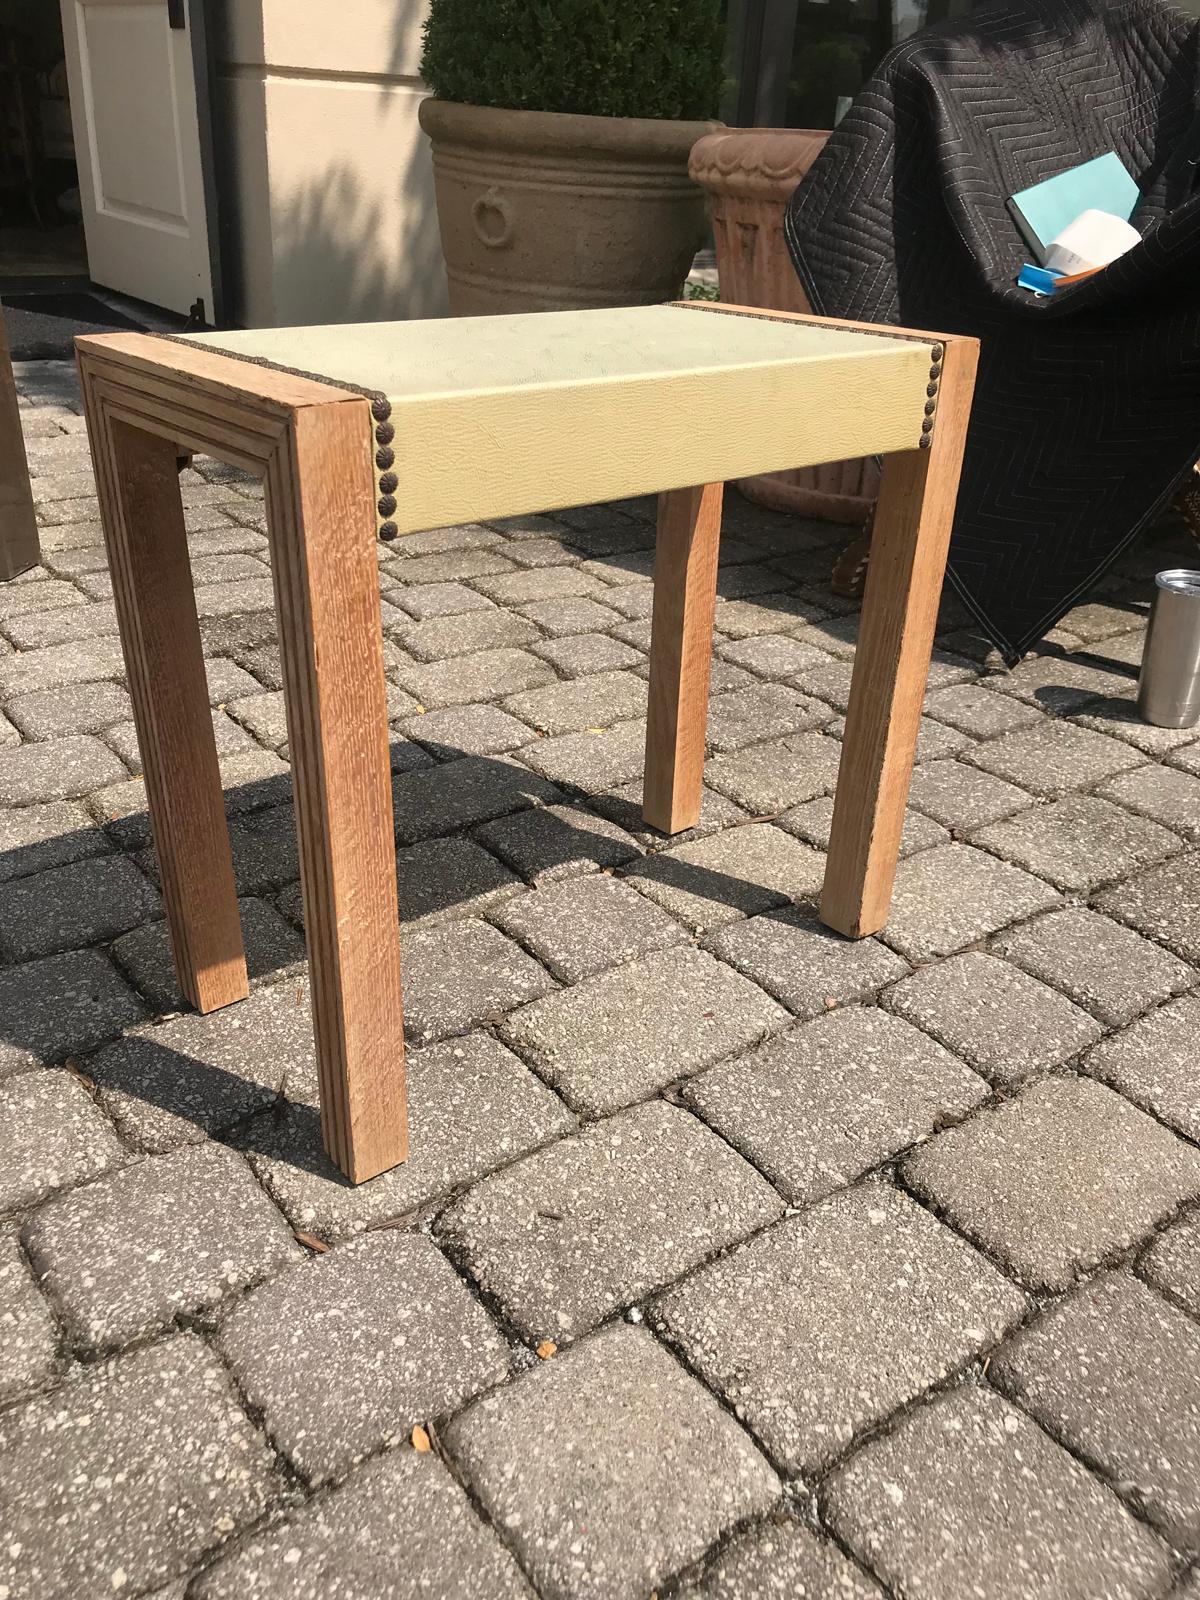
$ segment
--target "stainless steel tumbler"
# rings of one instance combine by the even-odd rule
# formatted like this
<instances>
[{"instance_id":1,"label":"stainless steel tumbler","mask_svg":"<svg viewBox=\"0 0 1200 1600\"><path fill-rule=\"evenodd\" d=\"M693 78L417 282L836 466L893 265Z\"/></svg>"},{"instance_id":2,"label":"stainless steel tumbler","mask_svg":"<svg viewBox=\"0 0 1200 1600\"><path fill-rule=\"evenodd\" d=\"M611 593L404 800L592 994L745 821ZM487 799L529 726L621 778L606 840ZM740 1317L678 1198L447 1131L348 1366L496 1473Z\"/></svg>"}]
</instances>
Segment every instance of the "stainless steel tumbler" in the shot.
<instances>
[{"instance_id":1,"label":"stainless steel tumbler","mask_svg":"<svg viewBox=\"0 0 1200 1600\"><path fill-rule=\"evenodd\" d=\"M1156 574L1156 587L1139 682L1138 710L1145 721L1158 727L1188 728L1200 721L1200 572L1184 569L1173 569Z\"/></svg>"}]
</instances>

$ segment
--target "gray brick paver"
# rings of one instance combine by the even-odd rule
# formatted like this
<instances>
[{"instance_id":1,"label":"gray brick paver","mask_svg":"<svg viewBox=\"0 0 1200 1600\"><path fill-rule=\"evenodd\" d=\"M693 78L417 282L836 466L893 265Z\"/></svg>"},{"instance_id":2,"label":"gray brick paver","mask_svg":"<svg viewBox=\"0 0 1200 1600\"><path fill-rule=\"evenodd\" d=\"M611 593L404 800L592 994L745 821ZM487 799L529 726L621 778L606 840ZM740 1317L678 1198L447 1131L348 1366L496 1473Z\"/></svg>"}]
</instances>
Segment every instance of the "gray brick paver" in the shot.
<instances>
[{"instance_id":1,"label":"gray brick paver","mask_svg":"<svg viewBox=\"0 0 1200 1600\"><path fill-rule=\"evenodd\" d=\"M703 1553L723 1532L775 1503L781 1486L769 1466L738 1426L645 1330L619 1326L601 1331L455 1419L445 1433L449 1449L495 1521L503 1527L546 1600L638 1600Z\"/></svg>"},{"instance_id":2,"label":"gray brick paver","mask_svg":"<svg viewBox=\"0 0 1200 1600\"><path fill-rule=\"evenodd\" d=\"M601 732L586 731L544 738L528 745L521 751L521 759L549 780L585 792L608 790L642 775L645 754L646 725L643 719L620 723Z\"/></svg>"},{"instance_id":3,"label":"gray brick paver","mask_svg":"<svg viewBox=\"0 0 1200 1600\"><path fill-rule=\"evenodd\" d=\"M33 1065L62 1061L98 1045L145 1018L144 1007L107 958L99 951L78 951L0 969L0 1078Z\"/></svg>"},{"instance_id":4,"label":"gray brick paver","mask_svg":"<svg viewBox=\"0 0 1200 1600\"><path fill-rule=\"evenodd\" d=\"M509 647L484 650L431 663L416 662L396 668L395 681L427 709L470 703L541 686L555 677L548 663L522 649Z\"/></svg>"},{"instance_id":5,"label":"gray brick paver","mask_svg":"<svg viewBox=\"0 0 1200 1600\"><path fill-rule=\"evenodd\" d=\"M1068 722L1045 718L1034 725L972 747L966 758L990 773L1046 798L1056 799L1073 790L1091 786L1116 773L1141 764L1145 758L1124 743Z\"/></svg>"},{"instance_id":6,"label":"gray brick paver","mask_svg":"<svg viewBox=\"0 0 1200 1600\"><path fill-rule=\"evenodd\" d=\"M945 1122L961 1118L988 1097L985 1083L944 1049L904 1021L874 1008L846 1007L778 1035L748 1055L713 1068L685 1086L684 1100L761 1170L792 1203L807 1204L850 1182L928 1135Z\"/></svg>"},{"instance_id":7,"label":"gray brick paver","mask_svg":"<svg viewBox=\"0 0 1200 1600\"><path fill-rule=\"evenodd\" d=\"M824 856L780 828L764 823L735 828L651 855L631 871L628 881L696 933L705 933L790 900L812 897L821 887L825 866Z\"/></svg>"},{"instance_id":8,"label":"gray brick paver","mask_svg":"<svg viewBox=\"0 0 1200 1600\"><path fill-rule=\"evenodd\" d=\"M782 1214L783 1202L764 1180L699 1121L680 1108L654 1102L598 1123L478 1184L441 1216L437 1231L487 1294L495 1297L530 1341L577 1339L624 1304L636 1302Z\"/></svg>"},{"instance_id":9,"label":"gray brick paver","mask_svg":"<svg viewBox=\"0 0 1200 1600\"><path fill-rule=\"evenodd\" d=\"M575 1109L601 1115L650 1095L666 1085L750 1045L788 1016L755 985L700 951L671 950L646 956L518 1010L502 1024L502 1037L543 1074Z\"/></svg>"},{"instance_id":10,"label":"gray brick paver","mask_svg":"<svg viewBox=\"0 0 1200 1600\"><path fill-rule=\"evenodd\" d=\"M1128 1023L1145 1010L1200 981L1195 969L1123 925L1084 907L1069 907L999 934L991 947L1045 983L1050 984L1110 1026Z\"/></svg>"},{"instance_id":11,"label":"gray brick paver","mask_svg":"<svg viewBox=\"0 0 1200 1600\"><path fill-rule=\"evenodd\" d=\"M1200 1047L1200 997L1186 996L1172 1000L1096 1046L1084 1059L1082 1069L1190 1138L1200 1144L1200 1073L1196 1072Z\"/></svg>"},{"instance_id":12,"label":"gray brick paver","mask_svg":"<svg viewBox=\"0 0 1200 1600\"><path fill-rule=\"evenodd\" d=\"M287 1108L259 1115L240 1130L236 1139L265 1188L295 1227L326 1240L342 1239L407 1214L573 1130L576 1118L509 1050L486 1033L477 1033L410 1051L406 1060L410 1152L407 1161L362 1184L352 1186L332 1164L321 1145L315 1073L289 1078Z\"/></svg>"},{"instance_id":13,"label":"gray brick paver","mask_svg":"<svg viewBox=\"0 0 1200 1600\"><path fill-rule=\"evenodd\" d=\"M881 936L909 960L920 961L951 954L1010 923L1021 920L1060 902L1060 895L1046 883L1024 871L964 844L954 843L921 852L899 863L891 914Z\"/></svg>"},{"instance_id":14,"label":"gray brick paver","mask_svg":"<svg viewBox=\"0 0 1200 1600\"><path fill-rule=\"evenodd\" d=\"M501 932L475 917L417 928L406 938L404 952L405 1032L416 1041L428 1042L497 1021L500 1017L558 988L548 972Z\"/></svg>"},{"instance_id":15,"label":"gray brick paver","mask_svg":"<svg viewBox=\"0 0 1200 1600\"><path fill-rule=\"evenodd\" d=\"M79 797L103 786L123 780L128 775L127 768L107 746L93 735L75 735L0 750L0 806L21 806ZM6 663L0 660L0 672Z\"/></svg>"},{"instance_id":16,"label":"gray brick paver","mask_svg":"<svg viewBox=\"0 0 1200 1600\"><path fill-rule=\"evenodd\" d=\"M1156 1238L1141 1257L1136 1270L1147 1281L1182 1305L1195 1317L1200 1318L1200 1214L1194 1214L1175 1223Z\"/></svg>"},{"instance_id":17,"label":"gray brick paver","mask_svg":"<svg viewBox=\"0 0 1200 1600\"><path fill-rule=\"evenodd\" d=\"M1079 1456L1096 1467L1176 1546L1195 1551L1200 1545L1200 1326L1129 1274L1117 1273L1097 1279L1046 1313L1000 1351L990 1367L991 1380Z\"/></svg>"},{"instance_id":18,"label":"gray brick paver","mask_svg":"<svg viewBox=\"0 0 1200 1600\"><path fill-rule=\"evenodd\" d=\"M247 1001L202 1016L190 1012L129 1035L88 1058L85 1069L95 1083L101 1103L127 1137L145 1152L160 1153L228 1129L251 1113L273 1103L292 1076L305 1082L314 1072L313 1037L307 985L287 980L253 992Z\"/></svg>"},{"instance_id":19,"label":"gray brick paver","mask_svg":"<svg viewBox=\"0 0 1200 1600\"><path fill-rule=\"evenodd\" d=\"M1192 842L1200 842L1200 777L1165 766L1155 765L1117 776L1099 787L1099 794L1139 814L1152 819Z\"/></svg>"},{"instance_id":20,"label":"gray brick paver","mask_svg":"<svg viewBox=\"0 0 1200 1600\"><path fill-rule=\"evenodd\" d=\"M845 1192L798 1217L788 1219L667 1293L653 1308L653 1322L684 1350L690 1364L724 1397L773 1458L790 1472L815 1473L844 1452L857 1436L998 1341L1027 1311L1027 1298L969 1245L888 1184L870 1183Z\"/></svg>"},{"instance_id":21,"label":"gray brick paver","mask_svg":"<svg viewBox=\"0 0 1200 1600\"><path fill-rule=\"evenodd\" d=\"M830 720L829 708L823 703L780 683L753 683L747 687L714 695L710 702L707 735L709 749L718 752L733 751L769 738L777 738L818 728Z\"/></svg>"},{"instance_id":22,"label":"gray brick paver","mask_svg":"<svg viewBox=\"0 0 1200 1600\"><path fill-rule=\"evenodd\" d=\"M507 697L503 703L504 709L528 723L533 729L552 736L612 726L645 715L647 688L642 680L627 672L615 671L597 673Z\"/></svg>"},{"instance_id":23,"label":"gray brick paver","mask_svg":"<svg viewBox=\"0 0 1200 1600\"><path fill-rule=\"evenodd\" d=\"M6 1403L42 1385L52 1377L59 1365L59 1330L48 1305L37 1285L14 1231L7 1229L0 1233L0 1402Z\"/></svg>"},{"instance_id":24,"label":"gray brick paver","mask_svg":"<svg viewBox=\"0 0 1200 1600\"><path fill-rule=\"evenodd\" d=\"M915 769L909 803L947 828L964 832L1009 815L1028 806L1030 797L1024 790L958 760L926 760Z\"/></svg>"},{"instance_id":25,"label":"gray brick paver","mask_svg":"<svg viewBox=\"0 0 1200 1600\"><path fill-rule=\"evenodd\" d=\"M460 1408L472 1395L503 1380L512 1360L503 1337L427 1237L387 1230L363 1236L291 1269L249 1293L227 1316L219 1332L219 1345L247 1399L262 1412L267 1433L311 1482L337 1477L366 1456L406 1438L414 1425Z\"/></svg>"},{"instance_id":26,"label":"gray brick paver","mask_svg":"<svg viewBox=\"0 0 1200 1600\"><path fill-rule=\"evenodd\" d=\"M110 1124L93 1102L80 1080L68 1071L55 1069L21 1073L0 1086L0 1214L29 1206L51 1192L78 1184L125 1163L127 1155Z\"/></svg>"},{"instance_id":27,"label":"gray brick paver","mask_svg":"<svg viewBox=\"0 0 1200 1600\"><path fill-rule=\"evenodd\" d=\"M792 807L776 818L778 826L825 851L831 837L834 802L833 795L824 795ZM951 841L951 835L947 829L910 807L906 813L900 846L900 859Z\"/></svg>"},{"instance_id":28,"label":"gray brick paver","mask_svg":"<svg viewBox=\"0 0 1200 1600\"><path fill-rule=\"evenodd\" d=\"M547 886L510 899L489 914L495 923L541 959L561 982L572 984L638 955L683 941L685 933L676 921L625 882L606 874L595 874L584 878Z\"/></svg>"},{"instance_id":29,"label":"gray brick paver","mask_svg":"<svg viewBox=\"0 0 1200 1600\"><path fill-rule=\"evenodd\" d=\"M186 1570L238 1529L255 1521L282 1492L269 1453L244 1414L218 1359L195 1336L185 1335L100 1365L76 1369L68 1385L0 1416L0 1500L5 1506L5 1537L0 1548L0 1592L38 1600L107 1600L123 1591L140 1594Z\"/></svg>"},{"instance_id":30,"label":"gray brick paver","mask_svg":"<svg viewBox=\"0 0 1200 1600\"><path fill-rule=\"evenodd\" d=\"M1048 804L1042 804L975 830L971 841L1042 877L1065 891L1083 894L1178 853L1184 846L1176 835L1147 818L1136 815L1096 795L1072 795Z\"/></svg>"},{"instance_id":31,"label":"gray brick paver","mask_svg":"<svg viewBox=\"0 0 1200 1600\"><path fill-rule=\"evenodd\" d=\"M932 1036L995 1082L1011 1086L1034 1073L1056 1066L1099 1040L1103 1031L1098 1022L1054 989L992 955L971 951L922 968L888 992L887 1005Z\"/></svg>"},{"instance_id":32,"label":"gray brick paver","mask_svg":"<svg viewBox=\"0 0 1200 1600\"><path fill-rule=\"evenodd\" d=\"M707 764L705 778L709 785L755 815L772 815L834 790L841 753L841 743L820 732L813 731L790 736L712 758Z\"/></svg>"},{"instance_id":33,"label":"gray brick paver","mask_svg":"<svg viewBox=\"0 0 1200 1600\"><path fill-rule=\"evenodd\" d=\"M801 1018L815 1017L836 1005L869 999L882 987L908 974L909 964L877 939L848 940L822 924L813 906L793 906L744 919L718 931L706 943L716 956L759 984Z\"/></svg>"},{"instance_id":34,"label":"gray brick paver","mask_svg":"<svg viewBox=\"0 0 1200 1600\"><path fill-rule=\"evenodd\" d=\"M533 736L527 726L497 707L481 702L473 704L444 708L400 719L398 726L406 736L430 748L439 760L451 760L461 755L485 756L507 752L527 743Z\"/></svg>"},{"instance_id":35,"label":"gray brick paver","mask_svg":"<svg viewBox=\"0 0 1200 1600\"><path fill-rule=\"evenodd\" d=\"M111 947L112 956L135 988L159 1013L186 1009L178 983L166 922L150 922L118 938ZM250 896L239 901L239 912L250 980L270 979L300 970L306 947L296 931L267 901Z\"/></svg>"},{"instance_id":36,"label":"gray brick paver","mask_svg":"<svg viewBox=\"0 0 1200 1600\"><path fill-rule=\"evenodd\" d=\"M579 806L546 805L487 822L475 830L474 837L525 878L540 885L605 868L622 867L642 853L636 840L615 822L600 818Z\"/></svg>"},{"instance_id":37,"label":"gray brick paver","mask_svg":"<svg viewBox=\"0 0 1200 1600\"><path fill-rule=\"evenodd\" d=\"M401 625L391 627L389 631L409 654L424 663L436 663L478 652L515 649L539 641L543 636L535 624L509 611L492 605L485 608L445 617L432 617L415 622L405 616Z\"/></svg>"},{"instance_id":38,"label":"gray brick paver","mask_svg":"<svg viewBox=\"0 0 1200 1600\"><path fill-rule=\"evenodd\" d=\"M6 715L27 738L34 740L52 739L75 734L91 734L132 718L132 709L128 693L121 685L113 683L67 685L60 688L36 691L13 697L6 705Z\"/></svg>"},{"instance_id":39,"label":"gray brick paver","mask_svg":"<svg viewBox=\"0 0 1200 1600\"><path fill-rule=\"evenodd\" d=\"M1200 1154L1111 1090L1089 1080L1048 1077L1033 1081L1019 1096L942 1134L904 1161L904 1181L971 1239L1000 1258L1018 1278L1034 1287L1063 1290L1110 1255L1129 1248L1187 1200L1200 1193Z\"/></svg>"},{"instance_id":40,"label":"gray brick paver","mask_svg":"<svg viewBox=\"0 0 1200 1600\"><path fill-rule=\"evenodd\" d=\"M0 906L0 955L11 961L22 961L109 941L162 914L160 896L130 859L123 856L96 856L8 882Z\"/></svg>"},{"instance_id":41,"label":"gray brick paver","mask_svg":"<svg viewBox=\"0 0 1200 1600\"><path fill-rule=\"evenodd\" d=\"M1110 1492L1018 1410L987 1389L964 1388L912 1413L891 1433L863 1450L827 1486L822 1497L834 1530L897 1592L934 1600L1151 1600L1165 1589L1173 1568L1168 1551Z\"/></svg>"},{"instance_id":42,"label":"gray brick paver","mask_svg":"<svg viewBox=\"0 0 1200 1600\"><path fill-rule=\"evenodd\" d=\"M1099 908L1167 947L1194 965L1200 965L1200 851L1193 851L1167 861L1104 892L1096 899Z\"/></svg>"},{"instance_id":43,"label":"gray brick paver","mask_svg":"<svg viewBox=\"0 0 1200 1600\"><path fill-rule=\"evenodd\" d=\"M549 663L557 672L570 679L582 678L588 675L643 667L647 658L644 654L621 641L600 633L584 633L553 638L532 647L533 652Z\"/></svg>"},{"instance_id":44,"label":"gray brick paver","mask_svg":"<svg viewBox=\"0 0 1200 1600\"><path fill-rule=\"evenodd\" d=\"M398 838L403 844L451 832L538 804L552 803L562 797L553 784L510 757L466 756L458 760L397 775L393 783L393 798Z\"/></svg>"},{"instance_id":45,"label":"gray brick paver","mask_svg":"<svg viewBox=\"0 0 1200 1600\"><path fill-rule=\"evenodd\" d=\"M453 835L419 842L396 852L400 917L404 924L423 925L479 914L521 890L522 882L493 856L467 838Z\"/></svg>"},{"instance_id":46,"label":"gray brick paver","mask_svg":"<svg viewBox=\"0 0 1200 1600\"><path fill-rule=\"evenodd\" d=\"M242 1158L218 1144L207 1143L130 1165L47 1203L28 1221L22 1236L41 1285L60 1310L71 1338L83 1348L116 1348L170 1324L173 1319L207 1310L223 1297L277 1271L302 1255L282 1217L262 1192Z\"/></svg>"},{"instance_id":47,"label":"gray brick paver","mask_svg":"<svg viewBox=\"0 0 1200 1600\"><path fill-rule=\"evenodd\" d=\"M678 1590L678 1600L881 1600L882 1590L829 1540L821 1537L797 1520L774 1520L737 1538L724 1548L702 1577Z\"/></svg>"},{"instance_id":48,"label":"gray brick paver","mask_svg":"<svg viewBox=\"0 0 1200 1600\"><path fill-rule=\"evenodd\" d=\"M292 1513L285 1522L254 1535L200 1576L190 1591L194 1600L328 1600L333 1594L344 1600L400 1600L409 1593L427 1600L532 1600L532 1593L514 1561L492 1530L486 1528L438 1456L399 1449L365 1465L337 1490Z\"/></svg>"}]
</instances>

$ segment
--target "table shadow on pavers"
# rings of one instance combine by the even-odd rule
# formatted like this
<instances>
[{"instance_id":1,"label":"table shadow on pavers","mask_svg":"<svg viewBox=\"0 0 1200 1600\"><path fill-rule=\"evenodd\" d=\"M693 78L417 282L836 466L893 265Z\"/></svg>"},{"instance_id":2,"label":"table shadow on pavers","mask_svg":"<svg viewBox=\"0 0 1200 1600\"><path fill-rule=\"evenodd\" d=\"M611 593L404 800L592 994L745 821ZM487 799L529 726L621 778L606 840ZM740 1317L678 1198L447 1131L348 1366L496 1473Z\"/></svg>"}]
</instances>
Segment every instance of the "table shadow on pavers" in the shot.
<instances>
[{"instance_id":1,"label":"table shadow on pavers","mask_svg":"<svg viewBox=\"0 0 1200 1600\"><path fill-rule=\"evenodd\" d=\"M225 790L253 992L248 1001L203 1019L188 1011L165 1022L152 1020L162 1009L182 1005L170 960L166 926L153 896L137 907L109 951L83 948L45 953L0 969L0 1072L92 1054L85 1065L107 1110L140 1147L158 1152L225 1131L280 1099L305 1100L299 1081L313 1076L306 991L280 979L300 976L303 947L269 896L302 928L303 910L295 873L295 827L285 769ZM418 768L406 759L395 781L397 812L407 808L397 853L402 916L414 958L408 972L415 1019L421 1016L417 935L429 927L565 878L606 870L643 885L648 844L659 843L627 806L627 820L642 829L640 839L606 815L587 810L588 795L546 781L516 761L456 753L453 760ZM113 838L133 848L144 871L157 878L142 780L133 777L93 798L105 822L93 823L81 804L49 803L45 818L26 807L16 843L0 850L0 880L14 880L35 894L39 876L90 862L127 862ZM673 891L695 905L710 904L714 923L787 902L792 888L815 892L822 857L812 851L814 872L794 885L771 867L739 874L735 850L723 871L695 847L687 855L662 857ZM311 1137L288 1141L300 1165L324 1173L324 1160ZM442 1032L458 1032L484 1018L463 1016ZM280 1016L289 1012L286 1048L280 1050ZM477 922L480 932L506 945L503 934ZM513 943L512 956L535 971L535 964ZM755 839L778 831L756 824ZM274 1138L261 1153L278 1157ZM781 847L801 848L780 832ZM513 1006L531 997L514 991Z\"/></svg>"}]
</instances>

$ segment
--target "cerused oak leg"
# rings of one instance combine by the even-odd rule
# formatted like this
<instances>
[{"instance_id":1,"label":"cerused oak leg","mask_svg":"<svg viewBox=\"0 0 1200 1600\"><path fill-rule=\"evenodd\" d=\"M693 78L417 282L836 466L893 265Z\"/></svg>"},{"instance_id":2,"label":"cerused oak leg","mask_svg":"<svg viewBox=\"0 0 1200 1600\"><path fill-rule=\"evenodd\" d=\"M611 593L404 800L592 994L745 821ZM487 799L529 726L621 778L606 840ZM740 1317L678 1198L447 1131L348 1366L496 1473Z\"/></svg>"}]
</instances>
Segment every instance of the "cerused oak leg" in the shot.
<instances>
[{"instance_id":1,"label":"cerused oak leg","mask_svg":"<svg viewBox=\"0 0 1200 1600\"><path fill-rule=\"evenodd\" d=\"M266 499L294 783L324 1142L328 1153L352 1182L364 1181L404 1160L407 1152L403 1033L395 853L385 681L376 555L370 421L365 403L300 407L266 470Z\"/></svg>"},{"instance_id":2,"label":"cerused oak leg","mask_svg":"<svg viewBox=\"0 0 1200 1600\"><path fill-rule=\"evenodd\" d=\"M231 855L173 443L104 415L89 401L88 424L117 611L174 958L183 995L203 1013L247 996L248 983Z\"/></svg>"},{"instance_id":3,"label":"cerused oak leg","mask_svg":"<svg viewBox=\"0 0 1200 1600\"><path fill-rule=\"evenodd\" d=\"M646 823L668 834L694 826L700 816L723 487L720 482L664 492L659 498L655 564L643 816Z\"/></svg>"},{"instance_id":4,"label":"cerused oak leg","mask_svg":"<svg viewBox=\"0 0 1200 1600\"><path fill-rule=\"evenodd\" d=\"M939 399L930 447L885 457L845 729L820 915L825 924L854 938L873 934L885 924L890 906L956 500L977 362L976 342L946 341Z\"/></svg>"},{"instance_id":5,"label":"cerused oak leg","mask_svg":"<svg viewBox=\"0 0 1200 1600\"><path fill-rule=\"evenodd\" d=\"M39 542L16 392L3 316L0 311L0 581L9 579L37 565L40 560Z\"/></svg>"}]
</instances>

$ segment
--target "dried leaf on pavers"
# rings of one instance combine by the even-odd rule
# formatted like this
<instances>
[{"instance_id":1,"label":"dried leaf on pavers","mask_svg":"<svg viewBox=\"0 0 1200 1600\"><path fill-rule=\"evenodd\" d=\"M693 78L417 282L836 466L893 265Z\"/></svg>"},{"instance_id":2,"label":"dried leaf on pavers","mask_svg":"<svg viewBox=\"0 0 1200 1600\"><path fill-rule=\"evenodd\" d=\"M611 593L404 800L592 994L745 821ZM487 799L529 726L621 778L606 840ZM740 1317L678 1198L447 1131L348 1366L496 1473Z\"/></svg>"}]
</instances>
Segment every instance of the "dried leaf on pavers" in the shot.
<instances>
[{"instance_id":1,"label":"dried leaf on pavers","mask_svg":"<svg viewBox=\"0 0 1200 1600\"><path fill-rule=\"evenodd\" d=\"M422 1425L417 1425L412 1428L411 1439L413 1449L419 1453L428 1453L432 1448L430 1436L426 1429Z\"/></svg>"}]
</instances>

